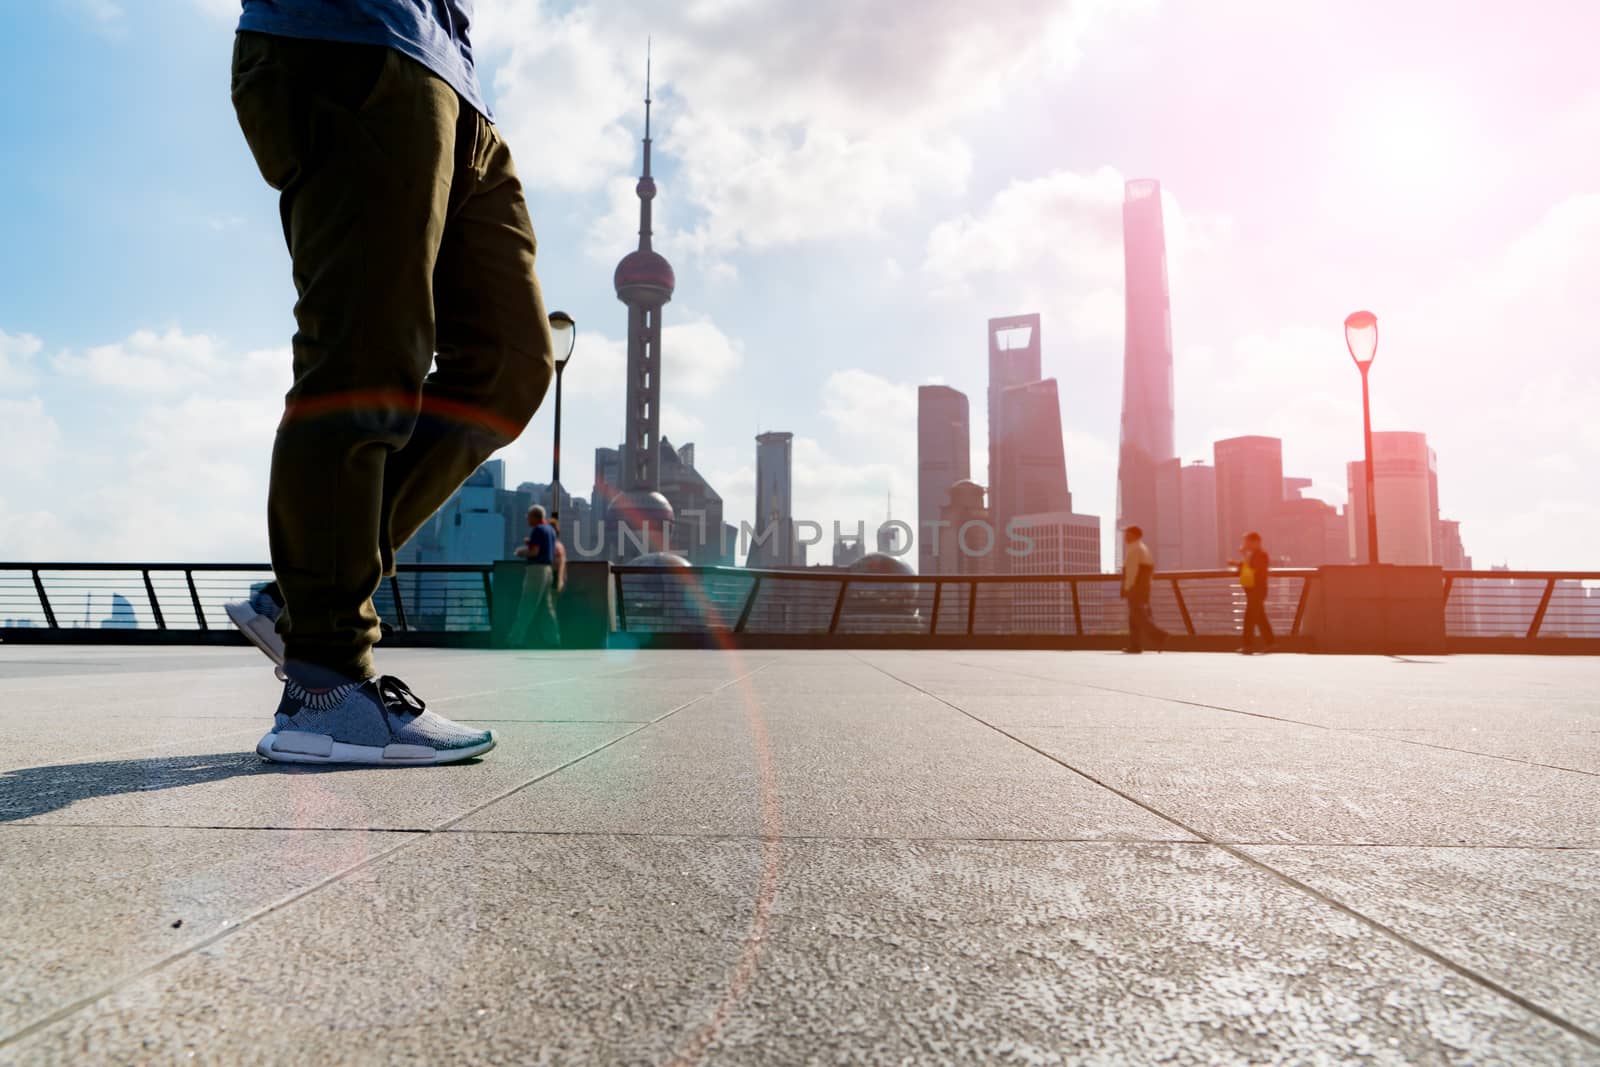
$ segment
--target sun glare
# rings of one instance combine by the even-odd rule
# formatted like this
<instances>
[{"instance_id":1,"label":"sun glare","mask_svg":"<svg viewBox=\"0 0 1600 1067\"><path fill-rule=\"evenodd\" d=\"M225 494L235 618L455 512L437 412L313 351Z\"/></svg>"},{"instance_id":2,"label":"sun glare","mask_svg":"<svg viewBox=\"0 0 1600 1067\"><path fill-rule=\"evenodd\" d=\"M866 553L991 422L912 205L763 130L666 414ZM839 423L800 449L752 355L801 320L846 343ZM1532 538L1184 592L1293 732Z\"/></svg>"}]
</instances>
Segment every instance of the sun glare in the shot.
<instances>
[{"instance_id":1,"label":"sun glare","mask_svg":"<svg viewBox=\"0 0 1600 1067\"><path fill-rule=\"evenodd\" d=\"M1451 189L1458 184L1467 165L1466 136L1462 102L1449 86L1428 84L1397 84L1370 88L1356 99L1346 133L1346 150L1356 186L1367 188L1369 197L1378 203L1399 202L1413 208L1419 200L1442 205Z\"/></svg>"}]
</instances>

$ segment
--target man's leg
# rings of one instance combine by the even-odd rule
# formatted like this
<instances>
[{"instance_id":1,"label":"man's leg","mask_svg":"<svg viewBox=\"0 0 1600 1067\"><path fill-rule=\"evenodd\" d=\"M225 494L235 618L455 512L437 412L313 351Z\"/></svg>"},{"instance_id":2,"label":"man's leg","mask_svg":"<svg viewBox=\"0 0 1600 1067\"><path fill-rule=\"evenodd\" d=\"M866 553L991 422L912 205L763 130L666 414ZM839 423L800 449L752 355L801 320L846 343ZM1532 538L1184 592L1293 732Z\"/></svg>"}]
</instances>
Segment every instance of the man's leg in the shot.
<instances>
[{"instance_id":1,"label":"man's leg","mask_svg":"<svg viewBox=\"0 0 1600 1067\"><path fill-rule=\"evenodd\" d=\"M1143 616L1141 602L1131 595L1127 598L1128 612L1129 646L1130 650L1135 652L1142 651L1143 639Z\"/></svg>"},{"instance_id":2,"label":"man's leg","mask_svg":"<svg viewBox=\"0 0 1600 1067\"><path fill-rule=\"evenodd\" d=\"M294 377L274 445L268 504L272 562L287 608L280 621L290 673L314 685L372 675L371 647L380 634L371 600L384 569L379 547L386 464L412 435L434 346L433 277L453 182L460 103L454 91L419 65L386 49L240 33L235 53L233 99L245 134L265 178L282 192L280 208L297 290Z\"/></svg>"},{"instance_id":3,"label":"man's leg","mask_svg":"<svg viewBox=\"0 0 1600 1067\"><path fill-rule=\"evenodd\" d=\"M514 623L508 635L508 645L513 648L522 648L527 646L529 630L535 625L537 613L542 609L542 602L549 584L549 567L526 564Z\"/></svg>"},{"instance_id":4,"label":"man's leg","mask_svg":"<svg viewBox=\"0 0 1600 1067\"><path fill-rule=\"evenodd\" d=\"M422 385L421 414L407 444L393 456L385 469L382 548L384 574L393 573L394 553L492 452L516 439L536 411L554 375L548 322L535 269L536 240L509 149L492 124L465 107L457 133L457 176L433 281L437 326L437 367Z\"/></svg>"},{"instance_id":5,"label":"man's leg","mask_svg":"<svg viewBox=\"0 0 1600 1067\"><path fill-rule=\"evenodd\" d=\"M559 625L557 614L555 584L553 578L547 584L539 608L538 620L540 646L546 648L559 648L561 643Z\"/></svg>"}]
</instances>

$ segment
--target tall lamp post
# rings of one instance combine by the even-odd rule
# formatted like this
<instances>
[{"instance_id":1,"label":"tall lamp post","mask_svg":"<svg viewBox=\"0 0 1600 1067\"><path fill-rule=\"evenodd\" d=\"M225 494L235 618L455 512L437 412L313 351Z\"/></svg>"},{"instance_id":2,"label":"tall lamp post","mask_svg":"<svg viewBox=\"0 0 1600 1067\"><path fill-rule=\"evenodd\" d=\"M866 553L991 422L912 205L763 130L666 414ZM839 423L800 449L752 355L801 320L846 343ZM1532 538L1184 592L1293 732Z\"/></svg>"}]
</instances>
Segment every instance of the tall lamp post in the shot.
<instances>
[{"instance_id":1,"label":"tall lamp post","mask_svg":"<svg viewBox=\"0 0 1600 1067\"><path fill-rule=\"evenodd\" d=\"M1365 490L1367 525L1368 563L1375 564L1379 563L1378 526L1376 511L1375 475L1368 378L1369 370L1374 360L1378 341L1377 317L1370 311L1361 310L1351 314L1346 318L1344 326L1348 350L1361 374L1363 405L1365 464Z\"/></svg>"},{"instance_id":2,"label":"tall lamp post","mask_svg":"<svg viewBox=\"0 0 1600 1067\"><path fill-rule=\"evenodd\" d=\"M561 500L560 465L562 378L564 370L574 351L576 338L576 325L574 319L566 312L557 310L548 316L552 340L556 378L554 408L554 437L552 453L551 518L558 520Z\"/></svg>"}]
</instances>

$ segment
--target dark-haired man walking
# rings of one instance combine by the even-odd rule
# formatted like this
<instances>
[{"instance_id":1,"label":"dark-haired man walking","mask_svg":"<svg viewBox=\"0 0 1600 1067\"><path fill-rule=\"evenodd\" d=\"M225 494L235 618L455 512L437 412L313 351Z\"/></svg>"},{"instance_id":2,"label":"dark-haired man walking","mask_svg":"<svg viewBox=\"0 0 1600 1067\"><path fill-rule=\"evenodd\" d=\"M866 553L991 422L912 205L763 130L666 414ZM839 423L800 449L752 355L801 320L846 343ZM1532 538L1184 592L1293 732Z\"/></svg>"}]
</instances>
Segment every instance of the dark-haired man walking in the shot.
<instances>
[{"instance_id":1,"label":"dark-haired man walking","mask_svg":"<svg viewBox=\"0 0 1600 1067\"><path fill-rule=\"evenodd\" d=\"M516 438L538 407L553 375L550 337L535 269L535 238L512 158L481 97L470 39L473 0L244 0L233 56L231 95L243 133L263 178L276 190L296 288L293 378L274 444L268 504L269 541L278 594L231 606L230 614L280 665L287 678L273 727L256 748L268 760L313 763L435 764L477 756L495 746L492 732L463 726L431 713L401 680L376 673L371 652L381 627L371 599L383 576L393 574L395 552L489 454Z\"/></svg>"}]
</instances>

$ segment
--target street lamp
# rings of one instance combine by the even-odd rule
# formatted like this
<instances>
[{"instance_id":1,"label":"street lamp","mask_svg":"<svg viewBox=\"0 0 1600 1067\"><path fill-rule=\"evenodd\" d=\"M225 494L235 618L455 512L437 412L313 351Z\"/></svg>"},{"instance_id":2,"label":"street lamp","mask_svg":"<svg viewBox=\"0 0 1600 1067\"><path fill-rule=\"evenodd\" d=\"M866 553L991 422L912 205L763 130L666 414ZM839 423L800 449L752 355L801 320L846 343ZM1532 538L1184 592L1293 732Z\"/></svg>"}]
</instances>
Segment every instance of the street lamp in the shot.
<instances>
[{"instance_id":1,"label":"street lamp","mask_svg":"<svg viewBox=\"0 0 1600 1067\"><path fill-rule=\"evenodd\" d=\"M556 376L554 410L554 437L552 455L551 518L558 521L561 498L560 469L562 375L574 351L576 338L576 325L574 319L565 312L560 310L548 314Z\"/></svg>"},{"instance_id":2,"label":"street lamp","mask_svg":"<svg viewBox=\"0 0 1600 1067\"><path fill-rule=\"evenodd\" d=\"M1363 403L1365 462L1365 484L1369 565L1379 563L1378 530L1376 510L1375 475L1368 381L1368 374L1375 357L1378 340L1377 318L1371 311L1361 310L1350 314L1344 322L1345 336L1350 353L1361 374Z\"/></svg>"}]
</instances>

